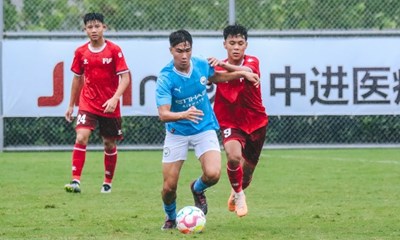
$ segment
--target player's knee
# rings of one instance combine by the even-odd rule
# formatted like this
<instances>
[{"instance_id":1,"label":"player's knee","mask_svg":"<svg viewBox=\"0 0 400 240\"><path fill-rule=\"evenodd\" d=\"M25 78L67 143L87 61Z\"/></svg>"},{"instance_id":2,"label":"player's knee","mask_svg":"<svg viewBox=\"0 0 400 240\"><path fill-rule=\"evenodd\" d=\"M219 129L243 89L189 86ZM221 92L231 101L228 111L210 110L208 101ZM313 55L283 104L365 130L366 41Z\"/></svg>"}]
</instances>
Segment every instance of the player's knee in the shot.
<instances>
[{"instance_id":1,"label":"player's knee","mask_svg":"<svg viewBox=\"0 0 400 240\"><path fill-rule=\"evenodd\" d=\"M175 194L177 190L177 186L175 185L176 186L172 185L164 185L162 190L162 194L165 195L171 195Z\"/></svg>"},{"instance_id":2,"label":"player's knee","mask_svg":"<svg viewBox=\"0 0 400 240\"><path fill-rule=\"evenodd\" d=\"M227 151L227 157L228 163L232 164L232 165L237 167L240 163L242 157L241 154L235 153L228 153Z\"/></svg>"},{"instance_id":3,"label":"player's knee","mask_svg":"<svg viewBox=\"0 0 400 240\"><path fill-rule=\"evenodd\" d=\"M221 173L221 171L217 169L213 169L215 170L207 171L209 172L205 173L206 179L207 177L207 182L214 184L215 184L219 181Z\"/></svg>"},{"instance_id":4,"label":"player's knee","mask_svg":"<svg viewBox=\"0 0 400 240\"><path fill-rule=\"evenodd\" d=\"M82 135L78 135L77 134L75 143L83 145L87 145L88 141L88 137Z\"/></svg>"},{"instance_id":5,"label":"player's knee","mask_svg":"<svg viewBox=\"0 0 400 240\"><path fill-rule=\"evenodd\" d=\"M239 167L240 163L240 161L236 161L230 160L228 159L227 163L227 167L230 169L235 169Z\"/></svg>"},{"instance_id":6,"label":"player's knee","mask_svg":"<svg viewBox=\"0 0 400 240\"><path fill-rule=\"evenodd\" d=\"M104 144L104 148L107 152L107 150L111 150L115 148L116 147L116 143L115 142L111 142L107 141L107 143L105 140Z\"/></svg>"}]
</instances>

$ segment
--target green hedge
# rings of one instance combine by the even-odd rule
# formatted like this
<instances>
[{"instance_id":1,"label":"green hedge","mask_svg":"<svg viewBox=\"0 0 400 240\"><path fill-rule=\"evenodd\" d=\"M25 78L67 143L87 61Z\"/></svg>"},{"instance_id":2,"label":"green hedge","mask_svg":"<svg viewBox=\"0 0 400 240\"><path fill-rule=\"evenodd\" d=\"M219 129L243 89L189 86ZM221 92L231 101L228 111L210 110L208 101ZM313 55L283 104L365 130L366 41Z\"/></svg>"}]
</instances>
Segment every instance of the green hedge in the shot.
<instances>
[{"instance_id":1,"label":"green hedge","mask_svg":"<svg viewBox=\"0 0 400 240\"><path fill-rule=\"evenodd\" d=\"M266 144L377 144L395 144L400 143L400 116L286 116L279 117L271 115L268 128ZM64 118L47 117L45 118L4 118L4 130L5 136L4 141L5 147L10 146L36 146L69 145L73 144L75 137L75 133L73 124L67 123ZM164 124L159 121L158 117L123 117L123 124L124 140L119 144L126 145L153 145L158 146L162 145L164 137ZM97 129L91 137L90 143L95 144L102 144Z\"/></svg>"}]
</instances>

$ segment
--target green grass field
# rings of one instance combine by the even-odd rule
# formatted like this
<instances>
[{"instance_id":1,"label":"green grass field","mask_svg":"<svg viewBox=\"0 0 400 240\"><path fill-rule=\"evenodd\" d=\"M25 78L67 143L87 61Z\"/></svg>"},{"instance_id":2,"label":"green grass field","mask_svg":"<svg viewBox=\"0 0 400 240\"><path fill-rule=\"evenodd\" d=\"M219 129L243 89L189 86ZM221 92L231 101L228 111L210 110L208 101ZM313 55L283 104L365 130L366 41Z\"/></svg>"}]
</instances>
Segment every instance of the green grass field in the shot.
<instances>
[{"instance_id":1,"label":"green grass field","mask_svg":"<svg viewBox=\"0 0 400 240\"><path fill-rule=\"evenodd\" d=\"M42 152L0 153L0 239L217 239L345 239L400 239L400 149L340 149L336 150L264 150L252 184L246 191L249 215L240 219L226 209L226 202L230 191L225 169L219 183L207 191L209 210L205 232L195 235L184 235L176 231L168 231L164 232L160 230L164 217L160 195L162 179L161 172L161 151L120 151L118 164L111 194L99 194L103 178L103 167L102 152L89 151L82 179L82 194L65 193L63 187L70 179L70 152ZM182 171L178 191L178 208L194 204L189 189L190 182L201 174L199 165L191 151ZM226 160L223 155L223 167Z\"/></svg>"}]
</instances>

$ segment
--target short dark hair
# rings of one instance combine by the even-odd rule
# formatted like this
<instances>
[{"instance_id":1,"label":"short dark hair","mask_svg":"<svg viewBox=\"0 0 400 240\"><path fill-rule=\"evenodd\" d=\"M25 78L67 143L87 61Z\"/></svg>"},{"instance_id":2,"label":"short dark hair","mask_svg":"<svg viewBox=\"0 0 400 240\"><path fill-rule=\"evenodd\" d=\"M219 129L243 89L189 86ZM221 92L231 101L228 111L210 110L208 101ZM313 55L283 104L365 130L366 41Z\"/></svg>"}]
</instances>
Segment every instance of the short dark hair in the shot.
<instances>
[{"instance_id":1,"label":"short dark hair","mask_svg":"<svg viewBox=\"0 0 400 240\"><path fill-rule=\"evenodd\" d=\"M85 25L90 21L98 21L102 23L104 23L104 18L103 14L94 12L90 12L92 13L86 13L83 18L83 21Z\"/></svg>"},{"instance_id":2,"label":"short dark hair","mask_svg":"<svg viewBox=\"0 0 400 240\"><path fill-rule=\"evenodd\" d=\"M242 35L245 39L247 42L248 32L247 34L247 29L243 26L239 24L235 24L233 25L229 25L223 30L223 34L225 41L227 38L227 37L231 35L231 36Z\"/></svg>"},{"instance_id":3,"label":"short dark hair","mask_svg":"<svg viewBox=\"0 0 400 240\"><path fill-rule=\"evenodd\" d=\"M189 42L191 46L193 42L191 34L187 31L182 29L171 33L169 37L170 46L173 47L183 42Z\"/></svg>"}]
</instances>

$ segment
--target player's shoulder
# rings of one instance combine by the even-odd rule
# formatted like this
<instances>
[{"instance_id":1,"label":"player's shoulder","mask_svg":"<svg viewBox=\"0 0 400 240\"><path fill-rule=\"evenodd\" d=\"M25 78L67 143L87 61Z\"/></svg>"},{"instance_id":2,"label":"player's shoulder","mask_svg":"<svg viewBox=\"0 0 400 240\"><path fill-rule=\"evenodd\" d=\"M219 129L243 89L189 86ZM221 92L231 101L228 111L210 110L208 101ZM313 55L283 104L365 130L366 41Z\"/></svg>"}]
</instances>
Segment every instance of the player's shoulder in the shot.
<instances>
[{"instance_id":1,"label":"player's shoulder","mask_svg":"<svg viewBox=\"0 0 400 240\"><path fill-rule=\"evenodd\" d=\"M86 42L78 46L75 51L78 52L84 51L87 50L90 43L89 41Z\"/></svg>"},{"instance_id":2,"label":"player's shoulder","mask_svg":"<svg viewBox=\"0 0 400 240\"><path fill-rule=\"evenodd\" d=\"M173 66L173 61L172 61L167 64L167 65L163 67L159 73L157 78L160 80L166 80L171 78L171 74L173 73L173 69L174 65Z\"/></svg>"},{"instance_id":3,"label":"player's shoulder","mask_svg":"<svg viewBox=\"0 0 400 240\"><path fill-rule=\"evenodd\" d=\"M202 69L202 71L206 69L210 68L210 66L207 59L205 57L199 56L193 56L191 57L191 61L192 63L194 68L198 69Z\"/></svg>"},{"instance_id":4,"label":"player's shoulder","mask_svg":"<svg viewBox=\"0 0 400 240\"><path fill-rule=\"evenodd\" d=\"M244 57L244 61L249 63L254 62L258 63L259 61L259 60L256 56L250 55L245 55Z\"/></svg>"},{"instance_id":5,"label":"player's shoulder","mask_svg":"<svg viewBox=\"0 0 400 240\"><path fill-rule=\"evenodd\" d=\"M159 75L167 75L171 73L172 72L173 72L174 65L172 59L168 64L163 67L160 72Z\"/></svg>"},{"instance_id":6,"label":"player's shoulder","mask_svg":"<svg viewBox=\"0 0 400 240\"><path fill-rule=\"evenodd\" d=\"M121 47L117 44L114 42L107 39L105 41L107 45L107 47L111 49L120 51L121 49Z\"/></svg>"},{"instance_id":7,"label":"player's shoulder","mask_svg":"<svg viewBox=\"0 0 400 240\"><path fill-rule=\"evenodd\" d=\"M204 64L204 63L208 64L208 61L205 57L201 56L192 56L191 59L194 64L198 63L200 64Z\"/></svg>"},{"instance_id":8,"label":"player's shoulder","mask_svg":"<svg viewBox=\"0 0 400 240\"><path fill-rule=\"evenodd\" d=\"M108 44L106 45L113 46L117 46L119 45L114 42L110 40L107 39L104 41Z\"/></svg>"}]
</instances>

